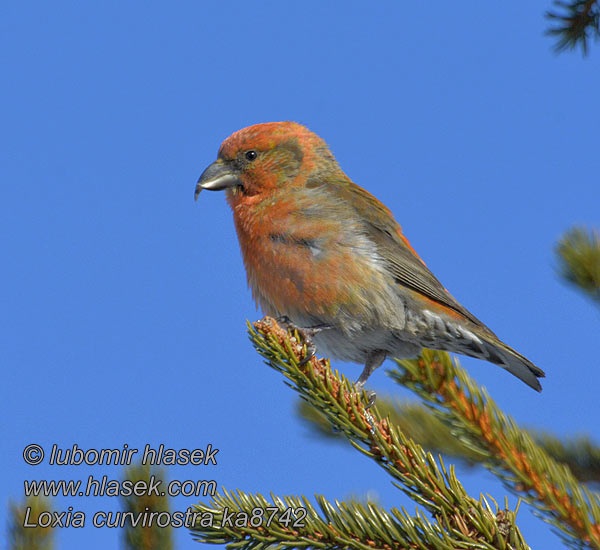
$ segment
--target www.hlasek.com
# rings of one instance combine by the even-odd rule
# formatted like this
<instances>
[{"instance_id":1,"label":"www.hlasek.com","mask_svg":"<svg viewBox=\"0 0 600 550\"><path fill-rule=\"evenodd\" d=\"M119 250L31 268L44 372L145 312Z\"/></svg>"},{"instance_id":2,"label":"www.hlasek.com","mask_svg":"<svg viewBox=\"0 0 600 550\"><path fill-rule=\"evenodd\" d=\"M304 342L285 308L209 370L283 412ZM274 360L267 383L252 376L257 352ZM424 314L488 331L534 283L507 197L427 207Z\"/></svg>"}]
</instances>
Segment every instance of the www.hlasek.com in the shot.
<instances>
[{"instance_id":1,"label":"www.hlasek.com","mask_svg":"<svg viewBox=\"0 0 600 550\"><path fill-rule=\"evenodd\" d=\"M275 522L286 527L302 527L306 511L303 507L291 508L274 507L254 508L249 512L225 509L209 512L191 508L185 511L167 512L146 507L140 512L100 511L94 513L91 522L94 527L154 526L163 527L207 527L220 526L224 527L265 526ZM24 491L26 496L106 497L119 497L214 496L217 489L216 480L173 480L167 483L149 471L146 479L112 479L109 475L97 476L89 475L86 480L24 480ZM126 444L116 449L83 449L76 445L63 449L56 444L51 446L47 462L49 466L97 465L114 466L130 465L137 454L142 465L179 465L216 466L218 449L209 444L204 449L168 449L163 444L154 449L147 444L142 452L131 448ZM86 514L70 506L65 511L32 511L31 507L26 508L23 527L84 527L86 523ZM26 463L34 466L43 463L46 456L44 448L36 444L30 444L23 450L23 457Z\"/></svg>"},{"instance_id":2,"label":"www.hlasek.com","mask_svg":"<svg viewBox=\"0 0 600 550\"><path fill-rule=\"evenodd\" d=\"M157 479L155 475L151 475L148 480L119 480L111 479L106 474L97 480L91 474L84 485L81 480L24 480L24 491L26 496L61 496L100 497L107 496L111 497L150 496L213 496L217 488L216 480L172 480L165 485L162 479Z\"/></svg>"}]
</instances>

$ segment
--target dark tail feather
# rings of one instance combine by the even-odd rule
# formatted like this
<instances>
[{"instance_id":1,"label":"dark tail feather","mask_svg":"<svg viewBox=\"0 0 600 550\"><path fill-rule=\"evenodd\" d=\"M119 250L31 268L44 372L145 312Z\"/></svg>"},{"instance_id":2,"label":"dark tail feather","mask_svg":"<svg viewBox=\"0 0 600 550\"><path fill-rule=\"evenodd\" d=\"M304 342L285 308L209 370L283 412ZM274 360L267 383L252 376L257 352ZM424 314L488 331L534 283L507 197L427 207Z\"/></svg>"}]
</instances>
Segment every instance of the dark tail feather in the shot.
<instances>
[{"instance_id":1,"label":"dark tail feather","mask_svg":"<svg viewBox=\"0 0 600 550\"><path fill-rule=\"evenodd\" d=\"M526 358L499 340L496 342L491 342L487 340L484 343L485 347L485 351L488 355L489 361L500 366L524 382L539 393L543 389L538 379L546 376L544 371L539 368Z\"/></svg>"}]
</instances>

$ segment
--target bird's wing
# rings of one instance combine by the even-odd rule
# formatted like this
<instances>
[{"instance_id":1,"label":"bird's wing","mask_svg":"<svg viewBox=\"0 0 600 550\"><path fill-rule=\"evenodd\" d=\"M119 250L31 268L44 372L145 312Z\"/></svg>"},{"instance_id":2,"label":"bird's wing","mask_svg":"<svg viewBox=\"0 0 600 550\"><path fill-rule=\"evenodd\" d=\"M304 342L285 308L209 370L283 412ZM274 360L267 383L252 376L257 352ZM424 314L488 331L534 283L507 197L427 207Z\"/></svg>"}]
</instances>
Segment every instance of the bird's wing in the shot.
<instances>
[{"instance_id":1,"label":"bird's wing","mask_svg":"<svg viewBox=\"0 0 600 550\"><path fill-rule=\"evenodd\" d=\"M432 273L412 248L403 234L400 226L393 217L391 212L378 200L368 192L352 182L348 181L339 181L334 185L327 185L328 190L354 209L356 215L363 221L367 237L376 245L380 255L386 263L391 274L399 285L409 288L419 293L443 307L448 308L462 315L479 327L491 333L487 327L472 314L457 302Z\"/></svg>"}]
</instances>

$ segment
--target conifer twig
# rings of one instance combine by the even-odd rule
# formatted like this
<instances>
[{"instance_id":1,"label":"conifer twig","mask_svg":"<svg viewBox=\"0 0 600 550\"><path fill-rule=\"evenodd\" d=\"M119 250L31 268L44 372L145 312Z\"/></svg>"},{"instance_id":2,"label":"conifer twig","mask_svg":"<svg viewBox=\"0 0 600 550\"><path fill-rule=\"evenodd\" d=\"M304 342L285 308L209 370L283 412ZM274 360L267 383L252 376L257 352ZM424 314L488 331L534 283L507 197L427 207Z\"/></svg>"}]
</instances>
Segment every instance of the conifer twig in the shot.
<instances>
[{"instance_id":1,"label":"conifer twig","mask_svg":"<svg viewBox=\"0 0 600 550\"><path fill-rule=\"evenodd\" d=\"M496 517L499 528L506 531L505 546L496 546L483 542L470 541L467 526L460 523L460 519L440 517L433 523L420 513L412 517L404 510L392 509L390 514L372 502L364 504L353 501L329 503L323 496L316 496L319 511L304 497L277 497L271 494L271 502L260 494L252 495L238 491L234 494L223 489L222 494L215 495L209 505L201 504L194 507L198 516L196 525L190 530L195 540L202 543L225 544L238 550L249 550L253 549L288 550L304 548L363 550L417 550L456 550L502 548L527 548L514 524L514 513L491 508L484 500L488 512ZM466 532L458 535L446 531L449 523L455 521Z\"/></svg>"},{"instance_id":2,"label":"conifer twig","mask_svg":"<svg viewBox=\"0 0 600 550\"><path fill-rule=\"evenodd\" d=\"M576 227L565 233L558 243L556 251L559 261L560 274L565 281L583 291L598 304L600 304L600 233L596 230L589 231L584 228Z\"/></svg>"},{"instance_id":3,"label":"conifer twig","mask_svg":"<svg viewBox=\"0 0 600 550\"><path fill-rule=\"evenodd\" d=\"M476 467L485 455L458 440L431 409L418 402L403 402L377 394L377 407L398 427L409 437L429 451L459 460L467 467ZM600 448L586 436L571 437L563 440L552 434L527 428L529 434L553 459L568 466L578 481L583 482L600 483ZM299 417L308 422L319 436L346 442L343 435L334 430L323 414L304 400L298 399L297 410Z\"/></svg>"},{"instance_id":4,"label":"conifer twig","mask_svg":"<svg viewBox=\"0 0 600 550\"><path fill-rule=\"evenodd\" d=\"M55 528L50 526L44 527L38 525L48 523L47 518L44 522L40 522L40 514L52 512L52 507L49 501L45 498L37 496L29 496L19 504L11 503L9 509L10 522L8 527L9 541L8 550L52 550L54 547L54 540Z\"/></svg>"},{"instance_id":5,"label":"conifer twig","mask_svg":"<svg viewBox=\"0 0 600 550\"><path fill-rule=\"evenodd\" d=\"M122 531L123 547L127 550L173 550L172 527L161 527L156 523L151 522L147 525L143 518L150 518L153 513L169 512L169 506L167 495L146 493L139 495L134 494L122 497L123 506L126 514L131 512L133 520L127 522ZM126 468L124 478L135 483L142 480L148 484L152 483L152 478L162 482L165 474L161 468L145 465L141 464L133 464ZM142 519L138 523L137 518Z\"/></svg>"},{"instance_id":6,"label":"conifer twig","mask_svg":"<svg viewBox=\"0 0 600 550\"><path fill-rule=\"evenodd\" d=\"M558 462L567 464L575 477L581 482L585 482L600 483L600 448L586 436L572 437L564 441L551 434L541 433L533 433L532 435L541 447L553 458Z\"/></svg>"},{"instance_id":7,"label":"conifer twig","mask_svg":"<svg viewBox=\"0 0 600 550\"><path fill-rule=\"evenodd\" d=\"M483 389L480 389L455 360L454 364L447 353L424 350L418 359L397 361L400 369L390 371L391 377L401 384L411 389L424 399L462 442L486 457L481 462L502 478L511 489L520 494L536 508L542 518L557 528L568 543L576 547L600 549L600 496L579 484L567 466L557 463L534 441L526 431L520 429L510 417L504 415Z\"/></svg>"},{"instance_id":8,"label":"conifer twig","mask_svg":"<svg viewBox=\"0 0 600 550\"><path fill-rule=\"evenodd\" d=\"M351 382L330 369L329 361L313 357L305 364L300 364L307 351L297 332L292 336L272 319L266 318L249 326L250 337L256 349L266 359L266 363L287 378L287 384L326 415L329 421L346 434L354 447L378 463L396 480L395 484L430 513L441 530L437 548L450 550L450 548L513 549L527 547L515 523L515 513L508 510L493 510L482 496L479 501L469 496L456 477L453 468L446 468L443 462L425 451L379 414L376 406L367 410L360 395L354 392ZM234 533L196 525L194 532L210 542L229 542L232 548L262 548L275 543L272 539L266 540L246 532ZM400 541L394 541L390 548L427 548L419 530L412 531L411 547ZM222 509L229 497L225 495L213 501L215 510ZM418 525L423 516L410 518L409 524ZM319 547L313 541L307 540L302 546ZM367 540L360 548L369 548ZM298 540L294 539L294 545L299 546Z\"/></svg>"},{"instance_id":9,"label":"conifer twig","mask_svg":"<svg viewBox=\"0 0 600 550\"><path fill-rule=\"evenodd\" d=\"M555 48L557 52L574 48L580 44L584 55L588 54L588 43L591 37L600 38L600 5L598 0L572 0L568 1L558 0L553 3L562 10L560 13L552 11L546 12L546 18L558 24L548 30L547 34L557 37L557 42Z\"/></svg>"}]
</instances>

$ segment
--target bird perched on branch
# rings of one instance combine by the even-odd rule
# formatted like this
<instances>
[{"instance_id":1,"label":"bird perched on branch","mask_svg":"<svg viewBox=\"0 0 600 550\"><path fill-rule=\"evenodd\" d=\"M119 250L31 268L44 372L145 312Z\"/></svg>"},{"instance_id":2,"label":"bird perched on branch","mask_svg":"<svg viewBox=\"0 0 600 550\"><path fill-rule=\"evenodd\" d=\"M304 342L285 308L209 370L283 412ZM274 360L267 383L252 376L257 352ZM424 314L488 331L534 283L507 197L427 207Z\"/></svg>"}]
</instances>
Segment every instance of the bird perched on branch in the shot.
<instances>
[{"instance_id":1,"label":"bird perched on branch","mask_svg":"<svg viewBox=\"0 0 600 550\"><path fill-rule=\"evenodd\" d=\"M251 126L234 133L221 144L216 161L203 172L196 186L196 199L202 190L225 190L233 215L249 283L255 300L269 316L288 318L297 327L310 329L319 352L341 360L361 363L365 367L356 385L361 390L370 374L388 357L403 358L415 357L423 347L462 354L486 360L504 368L537 391L542 390L538 379L544 372L506 344L451 296L412 248L389 209L364 189L352 182L340 167L324 141L304 126L291 122L274 122Z\"/></svg>"}]
</instances>

